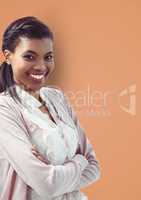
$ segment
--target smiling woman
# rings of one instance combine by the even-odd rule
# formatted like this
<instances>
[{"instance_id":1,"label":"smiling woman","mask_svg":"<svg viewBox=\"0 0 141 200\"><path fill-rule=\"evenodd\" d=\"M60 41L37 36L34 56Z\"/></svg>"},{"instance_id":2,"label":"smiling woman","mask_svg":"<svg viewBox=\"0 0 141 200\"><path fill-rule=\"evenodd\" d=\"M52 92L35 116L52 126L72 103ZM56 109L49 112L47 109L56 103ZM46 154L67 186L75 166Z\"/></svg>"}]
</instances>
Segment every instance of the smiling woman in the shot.
<instances>
[{"instance_id":1,"label":"smiling woman","mask_svg":"<svg viewBox=\"0 0 141 200\"><path fill-rule=\"evenodd\" d=\"M80 125L79 121L72 107L61 89L57 87L47 86L47 80L53 72L55 68L54 60L53 35L48 26L33 16L29 16L18 19L10 24L5 31L3 37L2 49L5 59L0 68L0 120L1 124L0 129L0 200L61 200L87 200L87 197L79 190L99 180L100 175L100 167L93 148L83 129Z\"/></svg>"},{"instance_id":2,"label":"smiling woman","mask_svg":"<svg viewBox=\"0 0 141 200\"><path fill-rule=\"evenodd\" d=\"M54 67L53 46L53 34L47 26L40 21L33 17L25 17L17 20L9 25L5 31L3 38L2 50L6 60L2 65L0 69L1 77L2 77L0 84L1 88L0 89L1 92L7 88L12 96L16 97L15 91L13 87L15 83L20 84L25 86L27 90L34 91L32 94L42 86L47 84L46 82L49 76L53 72L55 65Z\"/></svg>"},{"instance_id":3,"label":"smiling woman","mask_svg":"<svg viewBox=\"0 0 141 200\"><path fill-rule=\"evenodd\" d=\"M12 53L7 50L4 51L5 56L7 57L8 61L13 67L14 80L18 83L25 83L28 87L29 88L34 91L38 90L41 86L45 86L47 84L46 82L49 76L53 71L55 67L54 65L53 50L53 44L52 40L48 38L36 39L31 39L23 37L21 37L18 45L15 49L14 54L12 51Z\"/></svg>"}]
</instances>

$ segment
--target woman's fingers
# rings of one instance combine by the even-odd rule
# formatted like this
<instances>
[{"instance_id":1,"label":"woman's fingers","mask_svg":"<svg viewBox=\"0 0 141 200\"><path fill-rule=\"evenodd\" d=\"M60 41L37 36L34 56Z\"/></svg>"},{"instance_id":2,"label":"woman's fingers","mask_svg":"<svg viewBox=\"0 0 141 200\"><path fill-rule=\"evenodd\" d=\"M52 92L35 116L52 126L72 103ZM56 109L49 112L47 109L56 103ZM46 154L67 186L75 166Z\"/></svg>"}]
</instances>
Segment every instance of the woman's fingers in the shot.
<instances>
[{"instance_id":1,"label":"woman's fingers","mask_svg":"<svg viewBox=\"0 0 141 200\"><path fill-rule=\"evenodd\" d=\"M33 144L32 149L37 151L38 152L36 145L34 145Z\"/></svg>"},{"instance_id":2,"label":"woman's fingers","mask_svg":"<svg viewBox=\"0 0 141 200\"><path fill-rule=\"evenodd\" d=\"M37 157L41 156L35 145L33 145L32 149L32 153Z\"/></svg>"},{"instance_id":3,"label":"woman's fingers","mask_svg":"<svg viewBox=\"0 0 141 200\"><path fill-rule=\"evenodd\" d=\"M38 159L46 164L48 164L48 162L43 156L39 155L37 155L37 157Z\"/></svg>"},{"instance_id":4,"label":"woman's fingers","mask_svg":"<svg viewBox=\"0 0 141 200\"><path fill-rule=\"evenodd\" d=\"M39 154L41 153L34 151L36 150L32 150L32 152L39 160L44 161L44 158Z\"/></svg>"},{"instance_id":5,"label":"woman's fingers","mask_svg":"<svg viewBox=\"0 0 141 200\"><path fill-rule=\"evenodd\" d=\"M40 154L36 148L35 144L32 148L32 152L38 159L47 164L48 164L47 160Z\"/></svg>"},{"instance_id":6,"label":"woman's fingers","mask_svg":"<svg viewBox=\"0 0 141 200\"><path fill-rule=\"evenodd\" d=\"M32 153L37 156L39 153L40 152L35 151L37 150L32 150Z\"/></svg>"}]
</instances>

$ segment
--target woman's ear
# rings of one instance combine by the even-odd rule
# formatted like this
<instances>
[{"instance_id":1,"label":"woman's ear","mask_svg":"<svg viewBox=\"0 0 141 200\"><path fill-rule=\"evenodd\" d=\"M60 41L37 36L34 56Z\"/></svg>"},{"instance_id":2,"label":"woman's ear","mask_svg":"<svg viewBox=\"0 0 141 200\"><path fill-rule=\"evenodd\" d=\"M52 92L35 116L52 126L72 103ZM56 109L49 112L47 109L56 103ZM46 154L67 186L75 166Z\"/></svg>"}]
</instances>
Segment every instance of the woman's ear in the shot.
<instances>
[{"instance_id":1,"label":"woman's ear","mask_svg":"<svg viewBox=\"0 0 141 200\"><path fill-rule=\"evenodd\" d=\"M5 49L3 53L6 61L8 65L9 63L10 65L10 61L11 53L9 50Z\"/></svg>"}]
</instances>

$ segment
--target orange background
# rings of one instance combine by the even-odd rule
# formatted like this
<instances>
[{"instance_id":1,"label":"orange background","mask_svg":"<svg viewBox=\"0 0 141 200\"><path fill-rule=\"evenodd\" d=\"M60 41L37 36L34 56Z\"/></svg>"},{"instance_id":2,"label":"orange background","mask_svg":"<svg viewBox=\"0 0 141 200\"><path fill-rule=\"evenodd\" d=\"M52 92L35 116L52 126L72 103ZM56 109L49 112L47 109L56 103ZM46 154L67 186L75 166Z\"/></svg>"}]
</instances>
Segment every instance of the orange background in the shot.
<instances>
[{"instance_id":1,"label":"orange background","mask_svg":"<svg viewBox=\"0 0 141 200\"><path fill-rule=\"evenodd\" d=\"M139 134L139 121L138 117L139 113L135 113L136 105L135 101L137 97L136 90L139 80L141 60L141 2L138 0L119 0L115 1L111 0L101 0L97 1L93 0L60 0L20 1L15 0L11 1L5 1L1 2L0 40L2 38L2 34L7 25L14 20L20 17L31 15L38 17L50 26L55 36L55 48L56 70L49 83L57 85L63 88L66 93L71 92L70 100L75 109L83 127L85 128L87 135L93 145L101 165L101 179L97 182L84 189L90 200L137 200L141 199L141 171L141 166L140 145L141 137ZM132 112L127 112L124 108L129 106L129 99L134 99L131 106ZM94 101L88 103L88 98L94 98ZM128 90L132 90L130 95L125 94Z\"/></svg>"}]
</instances>

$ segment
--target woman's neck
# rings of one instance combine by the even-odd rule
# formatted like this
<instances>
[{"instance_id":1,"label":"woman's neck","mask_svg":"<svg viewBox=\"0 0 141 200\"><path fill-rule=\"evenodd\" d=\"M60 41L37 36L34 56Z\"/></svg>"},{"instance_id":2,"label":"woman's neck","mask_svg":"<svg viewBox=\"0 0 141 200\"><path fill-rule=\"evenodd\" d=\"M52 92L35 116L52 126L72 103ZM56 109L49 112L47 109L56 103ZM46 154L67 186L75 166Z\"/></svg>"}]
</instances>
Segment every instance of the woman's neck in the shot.
<instances>
[{"instance_id":1,"label":"woman's neck","mask_svg":"<svg viewBox=\"0 0 141 200\"><path fill-rule=\"evenodd\" d=\"M16 83L18 86L27 92L34 97L39 101L41 101L40 96L40 90L35 90L37 91L33 90L27 86L22 83L18 84L20 83Z\"/></svg>"}]
</instances>

